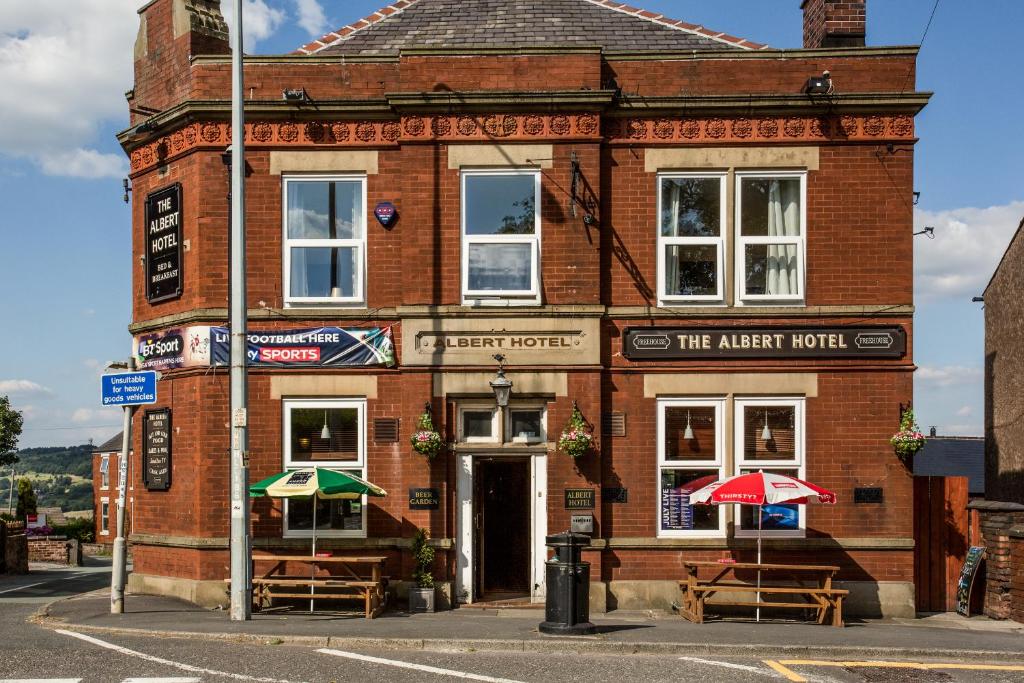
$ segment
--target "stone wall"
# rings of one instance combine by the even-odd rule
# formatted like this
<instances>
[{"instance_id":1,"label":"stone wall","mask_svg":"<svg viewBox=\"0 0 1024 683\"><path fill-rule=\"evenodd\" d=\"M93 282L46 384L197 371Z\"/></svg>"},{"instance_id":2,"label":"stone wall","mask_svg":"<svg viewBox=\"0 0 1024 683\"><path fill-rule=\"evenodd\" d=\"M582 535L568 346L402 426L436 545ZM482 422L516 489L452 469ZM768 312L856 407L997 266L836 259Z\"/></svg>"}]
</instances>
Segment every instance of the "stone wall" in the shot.
<instances>
[{"instance_id":1,"label":"stone wall","mask_svg":"<svg viewBox=\"0 0 1024 683\"><path fill-rule=\"evenodd\" d=\"M1010 611L1009 618L1015 621L1024 623L1024 526L1018 526L1011 529L1009 533L1010 541Z\"/></svg>"},{"instance_id":2,"label":"stone wall","mask_svg":"<svg viewBox=\"0 0 1024 683\"><path fill-rule=\"evenodd\" d=\"M82 565L81 556L81 546L77 540L53 536L55 537L31 537L28 541L28 560L34 562L46 562L67 564L73 566L78 566Z\"/></svg>"},{"instance_id":3,"label":"stone wall","mask_svg":"<svg viewBox=\"0 0 1024 683\"><path fill-rule=\"evenodd\" d=\"M968 507L979 510L981 535L981 543L986 549L984 560L984 614L994 619L1020 619L1024 614L1024 532L1024 505L991 501L974 501ZM1015 574L1021 575L1017 578L1018 585L1018 617L1013 616L1014 597L1012 588ZM1012 537L1014 532L1020 533L1022 538Z\"/></svg>"},{"instance_id":4,"label":"stone wall","mask_svg":"<svg viewBox=\"0 0 1024 683\"><path fill-rule=\"evenodd\" d=\"M0 566L0 572L22 574L28 572L28 555L27 538L22 524L12 528L0 522L0 536L4 545L3 566Z\"/></svg>"}]
</instances>

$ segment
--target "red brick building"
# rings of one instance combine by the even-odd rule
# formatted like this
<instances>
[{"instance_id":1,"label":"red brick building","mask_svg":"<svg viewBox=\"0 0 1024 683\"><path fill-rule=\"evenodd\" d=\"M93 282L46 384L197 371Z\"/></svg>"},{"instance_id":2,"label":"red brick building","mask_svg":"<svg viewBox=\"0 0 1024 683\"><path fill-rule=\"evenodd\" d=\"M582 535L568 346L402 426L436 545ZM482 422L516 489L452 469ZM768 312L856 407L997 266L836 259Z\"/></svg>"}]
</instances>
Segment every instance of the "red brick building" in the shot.
<instances>
[{"instance_id":1,"label":"red brick building","mask_svg":"<svg viewBox=\"0 0 1024 683\"><path fill-rule=\"evenodd\" d=\"M914 119L929 97L914 90L916 47L864 47L864 2L805 1L805 47L779 50L606 0L400 0L287 56L250 56L246 61L247 219L251 479L312 462L359 472L392 493L385 498L322 508L324 548L371 548L387 556L393 581L411 577L409 542L416 527L427 527L438 549L435 571L448 599L474 603L498 594L543 599L544 535L568 529L573 515L593 515L593 608L666 607L676 599L682 559L753 558L757 520L750 510L692 508L686 504L691 480L763 468L793 473L838 492L839 504L828 508L778 508L765 518L767 558L840 564L854 612L914 613L911 478L887 442L912 396L912 215ZM129 130L122 134L133 183L134 321L138 362L161 370L159 413L138 413L132 435L136 454L132 588L181 595L203 603L223 601L228 551L228 376L221 363L228 302L228 174L221 157L229 142L230 63L226 31L216 0L155 0L141 9ZM253 503L253 544L260 549L306 548L312 508L261 500ZM575 461L554 446L575 405L596 434L592 451ZM408 442L427 403L447 445L433 460L416 453ZM495 353L504 354L513 388L508 408L494 405ZM149 467L144 422L150 418L171 438ZM425 489L434 509L411 509L411 489ZM337 344L370 349L354 361Z\"/></svg>"},{"instance_id":2,"label":"red brick building","mask_svg":"<svg viewBox=\"0 0 1024 683\"><path fill-rule=\"evenodd\" d=\"M116 534L116 520L119 490L119 465L122 452L123 434L120 433L95 447L93 453L92 472L95 532L94 538L97 544L113 545ZM134 503L134 486L130 483L126 500L128 511L126 518L126 532L130 534L131 522L131 513Z\"/></svg>"}]
</instances>

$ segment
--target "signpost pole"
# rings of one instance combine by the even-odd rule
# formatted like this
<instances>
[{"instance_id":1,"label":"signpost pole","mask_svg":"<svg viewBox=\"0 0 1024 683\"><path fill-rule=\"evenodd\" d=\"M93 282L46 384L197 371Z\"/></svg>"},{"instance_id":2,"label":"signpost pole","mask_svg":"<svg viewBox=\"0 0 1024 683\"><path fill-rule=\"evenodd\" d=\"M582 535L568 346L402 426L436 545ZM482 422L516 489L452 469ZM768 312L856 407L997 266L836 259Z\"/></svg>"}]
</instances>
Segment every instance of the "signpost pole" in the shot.
<instances>
[{"instance_id":1,"label":"signpost pole","mask_svg":"<svg viewBox=\"0 0 1024 683\"><path fill-rule=\"evenodd\" d=\"M12 466L11 475L10 487L9 496L9 510L8 514L13 516L14 510L14 493L15 483L16 469Z\"/></svg>"},{"instance_id":2,"label":"signpost pole","mask_svg":"<svg viewBox=\"0 0 1024 683\"><path fill-rule=\"evenodd\" d=\"M111 614L121 614L124 610L124 593L127 577L126 561L125 516L127 481L127 469L131 440L131 420L134 407L130 405L124 405L122 449L119 465L118 484L118 498L116 513L116 536L113 549L113 562L111 580ZM128 362L129 371L135 369L135 361L133 356Z\"/></svg>"},{"instance_id":3,"label":"signpost pole","mask_svg":"<svg viewBox=\"0 0 1024 683\"><path fill-rule=\"evenodd\" d=\"M245 170L244 141L243 0L234 0L235 29L231 36L232 60L232 133L230 263L230 399L231 421L230 477L230 617L232 621L248 621L251 615L248 480L247 445L247 398L246 352L247 312L245 249Z\"/></svg>"}]
</instances>

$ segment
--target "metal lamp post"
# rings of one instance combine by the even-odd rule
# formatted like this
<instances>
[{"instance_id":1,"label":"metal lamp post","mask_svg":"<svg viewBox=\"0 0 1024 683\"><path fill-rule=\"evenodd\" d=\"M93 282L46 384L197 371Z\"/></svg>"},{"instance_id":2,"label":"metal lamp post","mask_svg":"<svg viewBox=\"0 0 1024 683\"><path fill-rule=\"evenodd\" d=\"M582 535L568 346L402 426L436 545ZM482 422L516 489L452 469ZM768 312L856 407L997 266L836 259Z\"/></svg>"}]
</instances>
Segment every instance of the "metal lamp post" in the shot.
<instances>
[{"instance_id":1,"label":"metal lamp post","mask_svg":"<svg viewBox=\"0 0 1024 683\"><path fill-rule=\"evenodd\" d=\"M498 373L495 379L489 382L495 396L498 407L505 407L508 405L513 382L506 378L503 367L506 359L502 354L497 354L492 357L499 363Z\"/></svg>"}]
</instances>

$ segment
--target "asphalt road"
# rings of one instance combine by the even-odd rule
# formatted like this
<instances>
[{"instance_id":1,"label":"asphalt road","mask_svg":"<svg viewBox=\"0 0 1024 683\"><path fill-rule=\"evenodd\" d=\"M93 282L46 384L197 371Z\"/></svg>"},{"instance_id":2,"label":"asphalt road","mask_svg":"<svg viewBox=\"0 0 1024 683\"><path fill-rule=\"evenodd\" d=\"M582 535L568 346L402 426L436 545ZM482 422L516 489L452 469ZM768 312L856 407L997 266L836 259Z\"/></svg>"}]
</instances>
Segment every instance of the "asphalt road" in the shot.
<instances>
[{"instance_id":1,"label":"asphalt road","mask_svg":"<svg viewBox=\"0 0 1024 683\"><path fill-rule=\"evenodd\" d=\"M1024 666L1003 670L978 669L998 662L971 662L934 659L934 668L918 668L930 662L891 662L891 666L865 662L782 662L768 650L756 657L605 656L550 653L435 652L387 650L341 650L274 644L242 644L204 639L164 638L77 633L25 623L41 605L58 598L109 586L109 565L74 569L36 572L24 577L0 577L0 683L28 680L106 682L139 681L183 683L190 681L262 681L268 683L291 681L425 682L461 679L492 682L641 681L798 681L855 683L1024 681Z\"/></svg>"}]
</instances>

